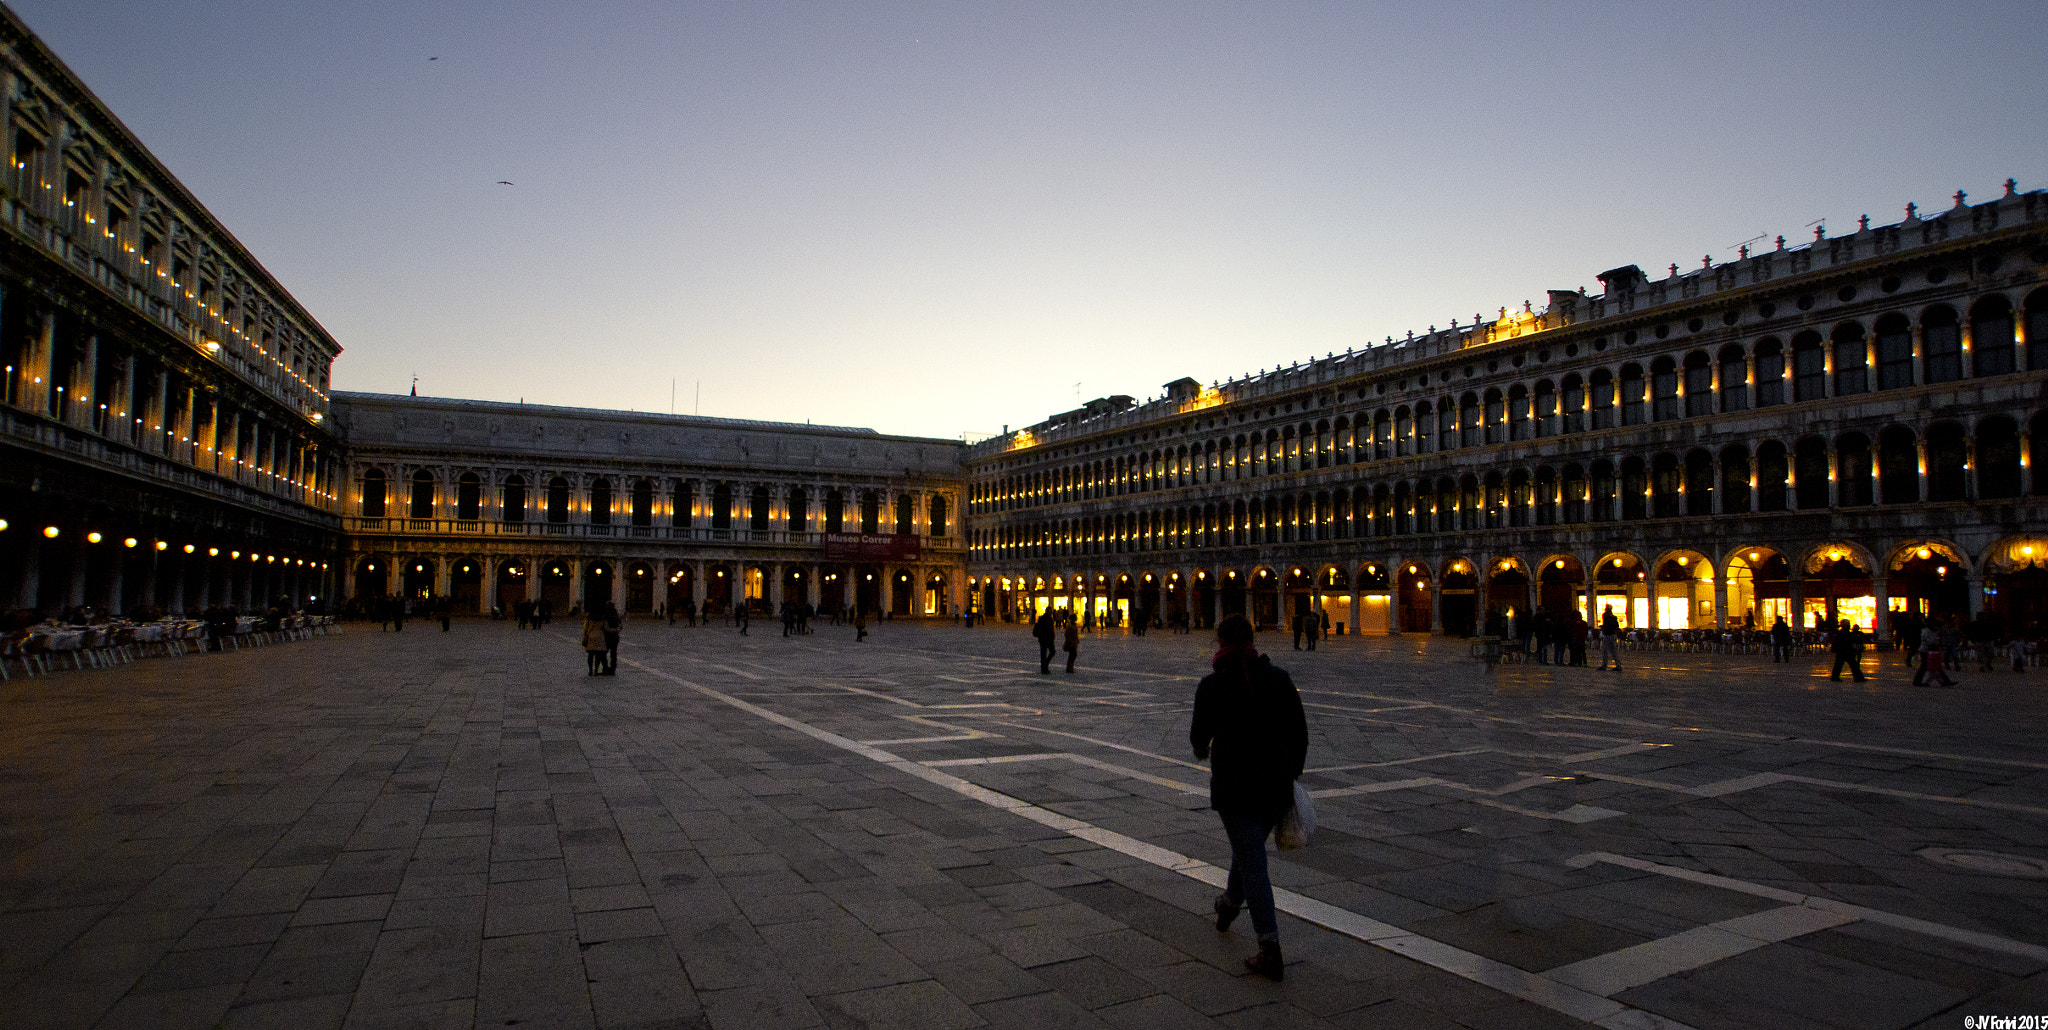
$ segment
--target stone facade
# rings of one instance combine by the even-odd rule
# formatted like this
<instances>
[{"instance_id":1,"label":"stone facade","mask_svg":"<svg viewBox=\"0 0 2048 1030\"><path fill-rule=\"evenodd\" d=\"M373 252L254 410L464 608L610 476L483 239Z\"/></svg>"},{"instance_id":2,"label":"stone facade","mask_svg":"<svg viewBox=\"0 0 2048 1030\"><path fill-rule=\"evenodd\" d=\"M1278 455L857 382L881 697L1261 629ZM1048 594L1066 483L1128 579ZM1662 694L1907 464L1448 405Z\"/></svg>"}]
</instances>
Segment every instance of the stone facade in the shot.
<instances>
[{"instance_id":1,"label":"stone facade","mask_svg":"<svg viewBox=\"0 0 2048 1030\"><path fill-rule=\"evenodd\" d=\"M337 393L334 418L349 451L346 511L351 595L451 596L464 611L508 610L520 599L550 598L559 610L602 597L633 613L692 603L726 611L746 598L758 613L776 612L784 600L833 607L856 602L905 618L957 612L964 564L957 441L885 436L866 429L433 398ZM872 553L847 552L855 534L866 538Z\"/></svg>"},{"instance_id":2,"label":"stone facade","mask_svg":"<svg viewBox=\"0 0 2048 1030\"><path fill-rule=\"evenodd\" d=\"M1181 379L1148 404L1112 397L968 449L971 603L1005 619L1049 606L1146 612L1204 623L1236 610L1272 626L1314 610L1345 630L1471 632L1491 610L1614 609L1625 623L1670 629L1848 618L1884 629L1888 610L1964 617L1988 605L2025 632L2041 635L2048 610L2048 480L2034 468L2048 436L2048 194L2007 186L2004 196L1923 217L1910 206L1903 222L1764 251L1652 280L1632 265L1603 274L1603 294L1550 290L1547 303L1212 387Z\"/></svg>"},{"instance_id":3,"label":"stone facade","mask_svg":"<svg viewBox=\"0 0 2048 1030\"><path fill-rule=\"evenodd\" d=\"M0 6L0 126L5 128L6 166L0 169L0 559L0 606L201 609L212 601L256 604L277 594L320 596L341 539L333 495L339 443L325 425L328 375L339 346L11 12Z\"/></svg>"}]
</instances>

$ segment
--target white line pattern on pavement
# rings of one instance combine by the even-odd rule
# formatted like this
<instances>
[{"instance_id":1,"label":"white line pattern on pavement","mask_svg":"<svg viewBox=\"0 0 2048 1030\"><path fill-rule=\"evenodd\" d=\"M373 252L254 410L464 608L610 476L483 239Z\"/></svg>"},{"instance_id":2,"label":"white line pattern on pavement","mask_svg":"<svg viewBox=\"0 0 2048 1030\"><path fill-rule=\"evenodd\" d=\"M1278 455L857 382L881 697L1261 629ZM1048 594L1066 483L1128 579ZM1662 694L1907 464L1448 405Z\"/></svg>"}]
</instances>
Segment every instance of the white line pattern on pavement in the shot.
<instances>
[{"instance_id":1,"label":"white line pattern on pavement","mask_svg":"<svg viewBox=\"0 0 2048 1030\"><path fill-rule=\"evenodd\" d=\"M1612 1030L1692 1030L1683 1024L1381 922L1278 887L1274 889L1276 908L1305 921L1404 956L1540 1006ZM674 675L627 658L628 664L768 721L997 808L1221 889L1227 878L1227 870L1012 797Z\"/></svg>"}]
</instances>

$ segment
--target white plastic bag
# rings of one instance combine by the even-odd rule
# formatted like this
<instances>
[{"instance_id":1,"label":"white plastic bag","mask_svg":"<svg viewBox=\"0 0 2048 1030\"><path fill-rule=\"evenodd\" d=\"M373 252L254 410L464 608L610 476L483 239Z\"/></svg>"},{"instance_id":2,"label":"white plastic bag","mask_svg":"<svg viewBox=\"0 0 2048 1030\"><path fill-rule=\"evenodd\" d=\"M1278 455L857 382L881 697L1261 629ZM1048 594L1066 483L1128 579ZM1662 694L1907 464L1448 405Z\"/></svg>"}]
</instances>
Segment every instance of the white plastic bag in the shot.
<instances>
[{"instance_id":1,"label":"white plastic bag","mask_svg":"<svg viewBox=\"0 0 2048 1030\"><path fill-rule=\"evenodd\" d=\"M1309 791L1297 781L1293 785L1294 805L1283 817L1275 832L1276 843L1281 850L1294 850L1306 846L1315 828L1316 820L1315 808Z\"/></svg>"}]
</instances>

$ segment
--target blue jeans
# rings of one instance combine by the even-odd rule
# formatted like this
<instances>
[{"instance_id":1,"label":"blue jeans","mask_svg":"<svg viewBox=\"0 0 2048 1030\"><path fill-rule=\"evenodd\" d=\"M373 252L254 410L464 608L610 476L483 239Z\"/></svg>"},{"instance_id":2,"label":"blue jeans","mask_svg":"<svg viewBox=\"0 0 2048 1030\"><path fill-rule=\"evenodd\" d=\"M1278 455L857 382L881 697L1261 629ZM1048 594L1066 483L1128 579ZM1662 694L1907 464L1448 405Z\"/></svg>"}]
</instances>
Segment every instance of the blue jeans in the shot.
<instances>
[{"instance_id":1,"label":"blue jeans","mask_svg":"<svg viewBox=\"0 0 2048 1030\"><path fill-rule=\"evenodd\" d=\"M1232 861L1224 897L1225 903L1234 906L1248 903L1251 921L1260 942L1278 942L1277 920L1269 877L1265 841L1277 825L1277 819L1269 820L1259 813L1219 812L1232 848Z\"/></svg>"}]
</instances>

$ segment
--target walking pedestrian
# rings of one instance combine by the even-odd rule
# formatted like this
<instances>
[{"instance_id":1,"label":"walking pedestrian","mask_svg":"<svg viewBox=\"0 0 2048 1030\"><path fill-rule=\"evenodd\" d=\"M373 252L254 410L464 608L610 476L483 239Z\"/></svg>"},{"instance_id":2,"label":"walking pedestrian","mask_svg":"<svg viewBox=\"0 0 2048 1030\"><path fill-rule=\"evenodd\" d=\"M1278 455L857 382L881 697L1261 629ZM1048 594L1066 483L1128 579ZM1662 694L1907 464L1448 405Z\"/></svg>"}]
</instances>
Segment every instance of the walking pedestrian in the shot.
<instances>
[{"instance_id":1,"label":"walking pedestrian","mask_svg":"<svg viewBox=\"0 0 2048 1030\"><path fill-rule=\"evenodd\" d=\"M603 675L615 676L617 669L617 653L623 625L623 616L617 607L608 601L603 603L600 614L605 652Z\"/></svg>"},{"instance_id":2,"label":"walking pedestrian","mask_svg":"<svg viewBox=\"0 0 2048 1030\"><path fill-rule=\"evenodd\" d=\"M1069 620L1066 625L1064 637L1064 650L1067 656L1066 665L1066 673L1070 675L1074 674L1079 642L1079 629L1075 621Z\"/></svg>"},{"instance_id":3,"label":"walking pedestrian","mask_svg":"<svg viewBox=\"0 0 2048 1030\"><path fill-rule=\"evenodd\" d=\"M739 631L740 635L747 635L750 616L750 604L744 601L733 609L733 617Z\"/></svg>"},{"instance_id":4,"label":"walking pedestrian","mask_svg":"<svg viewBox=\"0 0 2048 1030\"><path fill-rule=\"evenodd\" d=\"M1604 607L1600 626L1602 665L1598 671L1606 671L1609 667L1609 660L1613 662L1613 671L1620 671L1621 667L1618 655L1618 644L1621 630L1619 622L1610 605Z\"/></svg>"},{"instance_id":5,"label":"walking pedestrian","mask_svg":"<svg viewBox=\"0 0 2048 1030\"><path fill-rule=\"evenodd\" d=\"M1922 651L1920 665L1912 681L1912 685L1917 686L1930 685L1930 679L1938 679L1941 686L1952 687L1957 684L1946 674L1946 654L1940 647L1929 646Z\"/></svg>"},{"instance_id":6,"label":"walking pedestrian","mask_svg":"<svg viewBox=\"0 0 2048 1030\"><path fill-rule=\"evenodd\" d=\"M862 642L868 634L865 609L856 607L853 619L853 624L856 630L856 643Z\"/></svg>"},{"instance_id":7,"label":"walking pedestrian","mask_svg":"<svg viewBox=\"0 0 2048 1030\"><path fill-rule=\"evenodd\" d=\"M1832 644L1834 663L1830 679L1839 683L1843 667L1848 667L1853 673L1854 681L1861 682L1867 679L1860 666L1864 635L1859 627L1845 619L1840 620Z\"/></svg>"},{"instance_id":8,"label":"walking pedestrian","mask_svg":"<svg viewBox=\"0 0 2048 1030\"><path fill-rule=\"evenodd\" d=\"M1571 618L1569 647L1571 667L1585 667L1587 663L1587 644L1592 629L1581 611L1573 611Z\"/></svg>"},{"instance_id":9,"label":"walking pedestrian","mask_svg":"<svg viewBox=\"0 0 2048 1030\"><path fill-rule=\"evenodd\" d=\"M588 676L601 675L604 669L606 650L604 630L602 622L594 612L586 614L582 627L580 642L586 654Z\"/></svg>"},{"instance_id":10,"label":"walking pedestrian","mask_svg":"<svg viewBox=\"0 0 2048 1030\"><path fill-rule=\"evenodd\" d=\"M1773 663L1790 663L1793 640L1793 633L1784 616L1780 615L1776 619L1770 631L1773 659Z\"/></svg>"},{"instance_id":11,"label":"walking pedestrian","mask_svg":"<svg viewBox=\"0 0 2048 1030\"><path fill-rule=\"evenodd\" d=\"M1316 613L1312 612L1306 617L1305 637L1306 641L1306 650L1313 651L1317 649L1317 643L1322 631L1321 622Z\"/></svg>"},{"instance_id":12,"label":"walking pedestrian","mask_svg":"<svg viewBox=\"0 0 2048 1030\"><path fill-rule=\"evenodd\" d=\"M1034 623L1033 633L1039 644L1039 658L1041 666L1041 674L1049 674L1051 661L1054 655L1054 628L1052 615L1049 610L1040 615Z\"/></svg>"},{"instance_id":13,"label":"walking pedestrian","mask_svg":"<svg viewBox=\"0 0 2048 1030\"><path fill-rule=\"evenodd\" d=\"M1248 969L1276 981L1283 979L1284 965L1267 865L1266 840L1293 805L1293 786L1306 764L1307 728L1300 696L1288 674L1255 651L1251 624L1236 613L1219 621L1212 671L1198 686L1189 739L1196 759L1211 761L1210 806L1218 813L1233 850L1225 891L1213 902L1217 930L1224 933L1247 904L1260 949L1244 961Z\"/></svg>"}]
</instances>

